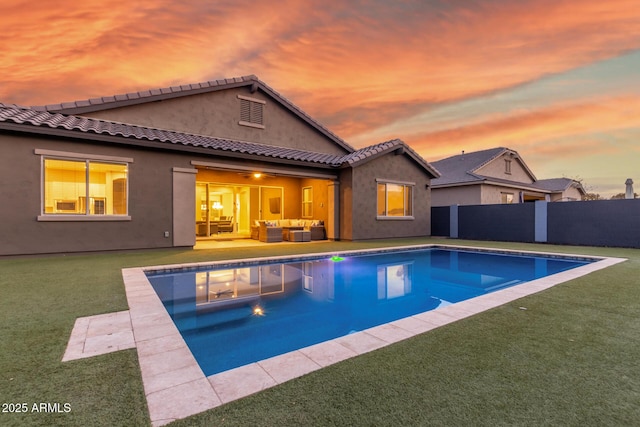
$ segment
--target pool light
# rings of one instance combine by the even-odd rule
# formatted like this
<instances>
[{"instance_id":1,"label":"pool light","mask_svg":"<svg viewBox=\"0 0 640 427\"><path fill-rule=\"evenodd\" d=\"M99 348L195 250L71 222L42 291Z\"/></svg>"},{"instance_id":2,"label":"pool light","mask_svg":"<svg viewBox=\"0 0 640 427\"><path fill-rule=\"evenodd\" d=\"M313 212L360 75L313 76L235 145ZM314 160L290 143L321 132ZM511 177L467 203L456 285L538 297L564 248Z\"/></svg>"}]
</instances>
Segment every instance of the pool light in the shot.
<instances>
[{"instance_id":1,"label":"pool light","mask_svg":"<svg viewBox=\"0 0 640 427\"><path fill-rule=\"evenodd\" d=\"M332 260L330 261L336 262L340 262L344 260L344 258L337 255L335 255L330 258Z\"/></svg>"},{"instance_id":2,"label":"pool light","mask_svg":"<svg viewBox=\"0 0 640 427\"><path fill-rule=\"evenodd\" d=\"M257 316L264 316L264 312L262 308L259 306L255 306L253 309L253 314Z\"/></svg>"}]
</instances>

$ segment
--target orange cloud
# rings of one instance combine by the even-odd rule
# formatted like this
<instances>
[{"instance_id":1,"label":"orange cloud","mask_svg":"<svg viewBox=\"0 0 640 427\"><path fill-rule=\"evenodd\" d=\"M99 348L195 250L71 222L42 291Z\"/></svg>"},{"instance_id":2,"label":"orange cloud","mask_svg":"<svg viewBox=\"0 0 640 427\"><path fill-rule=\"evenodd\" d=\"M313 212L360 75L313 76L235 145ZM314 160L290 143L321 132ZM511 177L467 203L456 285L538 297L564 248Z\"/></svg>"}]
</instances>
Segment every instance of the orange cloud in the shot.
<instances>
[{"instance_id":1,"label":"orange cloud","mask_svg":"<svg viewBox=\"0 0 640 427\"><path fill-rule=\"evenodd\" d=\"M346 19L311 28L298 39L286 40L263 55L264 64L276 67L272 81L309 109L348 139L364 128L376 127L389 108L391 121L399 106L421 106L460 100L502 90L596 61L615 56L640 46L640 37L628 35L640 33L640 13L632 2L609 3L595 2L538 2L514 2L510 5L461 6L438 11L420 8L402 17L380 11L375 22L370 18ZM361 125L344 126L346 120Z\"/></svg>"},{"instance_id":2,"label":"orange cloud","mask_svg":"<svg viewBox=\"0 0 640 427\"><path fill-rule=\"evenodd\" d=\"M102 1L90 0L83 2L58 2L55 8L43 3L4 2L0 11L5 39L0 73L6 80L0 96L4 101L28 104L78 99L170 85L254 73L327 124L353 135L334 111L343 111L350 119L371 126L384 120L385 111L398 111L400 105L420 105L452 101L502 89L640 47L640 12L635 1L539 1L504 3L483 2L446 4L419 2L386 3L285 1L274 7L272 1L184 2L157 1L119 2L106 7ZM354 111L369 107L368 115Z\"/></svg>"},{"instance_id":3,"label":"orange cloud","mask_svg":"<svg viewBox=\"0 0 640 427\"><path fill-rule=\"evenodd\" d=\"M555 155L561 154L573 156L581 152L597 153L614 152L617 148L594 143L590 148L588 142L593 139L593 133L614 133L622 129L637 128L640 109L640 100L635 96L621 96L617 97L597 99L584 103L554 105L537 111L521 111L508 116L487 116L481 122L435 132L425 132L404 137L412 146L431 160L456 154L461 150L472 151L491 147L504 146L516 149L528 149L542 154ZM567 141L558 145L559 140ZM576 146L583 147L576 151Z\"/></svg>"},{"instance_id":4,"label":"orange cloud","mask_svg":"<svg viewBox=\"0 0 640 427\"><path fill-rule=\"evenodd\" d=\"M44 3L4 2L0 8L0 20L4 33L3 60L0 64L0 73L4 81L0 88L0 100L28 105L79 99L247 74L256 73L251 63L257 52L270 43L275 32L283 31L271 4L239 0L231 2L190 2L156 1L118 2L107 7L103 1L89 0L83 2L65 1L56 3L56 8ZM281 18L288 15L292 21L302 12L302 4L280 14Z\"/></svg>"}]
</instances>

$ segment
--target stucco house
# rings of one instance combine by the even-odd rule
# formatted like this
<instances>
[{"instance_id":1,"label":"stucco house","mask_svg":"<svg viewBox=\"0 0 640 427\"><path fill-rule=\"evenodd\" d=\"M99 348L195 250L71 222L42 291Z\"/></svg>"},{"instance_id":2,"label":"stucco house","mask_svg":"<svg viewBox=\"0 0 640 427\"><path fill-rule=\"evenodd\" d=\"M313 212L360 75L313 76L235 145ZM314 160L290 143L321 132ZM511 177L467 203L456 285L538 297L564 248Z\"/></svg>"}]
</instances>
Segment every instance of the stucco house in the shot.
<instances>
[{"instance_id":1,"label":"stucco house","mask_svg":"<svg viewBox=\"0 0 640 427\"><path fill-rule=\"evenodd\" d=\"M561 178L538 180L519 154L514 150L503 147L489 149L457 155L430 163L441 173L440 177L432 180L432 206L493 204L530 202L536 200L563 201L581 200L586 193L580 182L567 178Z\"/></svg>"},{"instance_id":2,"label":"stucco house","mask_svg":"<svg viewBox=\"0 0 640 427\"><path fill-rule=\"evenodd\" d=\"M38 107L0 104L0 168L2 192L0 255L73 252L193 246L200 235L223 231L249 236L251 227L260 222L290 219L310 221L324 227L325 238L353 240L395 237L426 236L430 233L430 183L439 173L404 142L397 139L358 149L352 147L254 75Z\"/></svg>"}]
</instances>

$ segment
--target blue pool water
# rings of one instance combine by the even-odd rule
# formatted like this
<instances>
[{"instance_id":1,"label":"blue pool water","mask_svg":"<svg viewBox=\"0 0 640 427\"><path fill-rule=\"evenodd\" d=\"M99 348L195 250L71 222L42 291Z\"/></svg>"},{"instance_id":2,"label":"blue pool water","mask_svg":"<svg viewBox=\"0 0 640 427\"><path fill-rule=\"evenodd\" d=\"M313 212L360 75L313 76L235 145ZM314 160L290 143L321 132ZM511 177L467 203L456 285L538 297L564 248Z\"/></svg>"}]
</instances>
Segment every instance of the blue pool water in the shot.
<instances>
[{"instance_id":1,"label":"blue pool water","mask_svg":"<svg viewBox=\"0 0 640 427\"><path fill-rule=\"evenodd\" d=\"M273 264L246 263L230 264L216 269L147 273L149 279L205 374L210 375L372 327L586 264L587 260L527 256L441 249L420 249L345 257L340 261L327 258L298 258L289 262Z\"/></svg>"}]
</instances>

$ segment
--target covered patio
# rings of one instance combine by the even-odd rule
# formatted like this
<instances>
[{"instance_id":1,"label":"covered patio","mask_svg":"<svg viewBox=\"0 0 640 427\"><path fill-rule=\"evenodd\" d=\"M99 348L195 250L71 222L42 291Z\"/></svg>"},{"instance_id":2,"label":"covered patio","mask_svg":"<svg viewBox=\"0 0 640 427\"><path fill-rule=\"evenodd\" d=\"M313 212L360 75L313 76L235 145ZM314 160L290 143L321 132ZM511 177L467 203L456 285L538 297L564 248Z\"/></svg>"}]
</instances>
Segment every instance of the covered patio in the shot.
<instances>
[{"instance_id":1,"label":"covered patio","mask_svg":"<svg viewBox=\"0 0 640 427\"><path fill-rule=\"evenodd\" d=\"M300 230L309 229L312 222L316 227L313 238L299 240L322 240L326 238L332 238L336 230L337 219L336 174L280 167L250 166L226 163L224 165L207 162L193 162L197 170L195 186L195 225L196 243L208 242L236 241L251 239L266 241L259 237L259 227L266 222L282 228L280 232L282 240L298 240L289 238L290 229ZM322 229L319 234L317 227L321 225Z\"/></svg>"}]
</instances>

